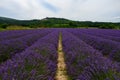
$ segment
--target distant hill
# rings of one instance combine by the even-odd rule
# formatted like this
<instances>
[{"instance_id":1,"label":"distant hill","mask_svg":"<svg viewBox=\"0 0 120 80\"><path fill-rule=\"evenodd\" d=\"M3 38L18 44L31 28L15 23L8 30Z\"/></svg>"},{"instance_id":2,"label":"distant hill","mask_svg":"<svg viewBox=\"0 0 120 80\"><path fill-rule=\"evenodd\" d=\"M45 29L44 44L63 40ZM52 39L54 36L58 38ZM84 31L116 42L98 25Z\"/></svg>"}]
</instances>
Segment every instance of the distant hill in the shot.
<instances>
[{"instance_id":1,"label":"distant hill","mask_svg":"<svg viewBox=\"0 0 120 80\"><path fill-rule=\"evenodd\" d=\"M118 28L116 29L120 28L120 23L105 22L98 22L84 21L74 21L62 18L48 17L44 18L40 20L36 19L30 20L20 20L3 17L0 17L0 28L5 28L9 26L15 26L13 25L17 26L21 26L33 28L78 28L83 27L88 28L92 27L93 29L93 27L98 28L111 28L109 29Z\"/></svg>"}]
</instances>

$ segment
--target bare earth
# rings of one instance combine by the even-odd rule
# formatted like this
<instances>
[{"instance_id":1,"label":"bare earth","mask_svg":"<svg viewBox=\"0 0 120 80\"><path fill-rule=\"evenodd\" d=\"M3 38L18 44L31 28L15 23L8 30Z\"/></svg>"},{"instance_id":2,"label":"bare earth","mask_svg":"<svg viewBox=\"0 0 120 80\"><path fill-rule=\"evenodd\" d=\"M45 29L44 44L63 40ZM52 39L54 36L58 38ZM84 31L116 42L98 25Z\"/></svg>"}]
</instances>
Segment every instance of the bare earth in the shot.
<instances>
[{"instance_id":1,"label":"bare earth","mask_svg":"<svg viewBox=\"0 0 120 80\"><path fill-rule=\"evenodd\" d=\"M56 75L55 80L68 80L68 78L66 70L66 66L64 58L64 54L62 50L62 41L61 34L59 38L58 49L58 58L57 71Z\"/></svg>"}]
</instances>

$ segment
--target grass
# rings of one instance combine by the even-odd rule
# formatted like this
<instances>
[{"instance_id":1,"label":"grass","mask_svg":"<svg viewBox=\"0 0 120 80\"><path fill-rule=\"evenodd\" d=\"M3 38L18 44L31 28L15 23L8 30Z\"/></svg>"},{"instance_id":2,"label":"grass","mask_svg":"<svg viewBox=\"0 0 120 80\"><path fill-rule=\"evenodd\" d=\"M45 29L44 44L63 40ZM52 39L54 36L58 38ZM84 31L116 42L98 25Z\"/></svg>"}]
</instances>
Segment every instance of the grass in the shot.
<instances>
[{"instance_id":1,"label":"grass","mask_svg":"<svg viewBox=\"0 0 120 80\"><path fill-rule=\"evenodd\" d=\"M13 30L25 30L34 29L36 28L32 28L21 26L9 26L6 28L0 28L0 31Z\"/></svg>"},{"instance_id":2,"label":"grass","mask_svg":"<svg viewBox=\"0 0 120 80\"><path fill-rule=\"evenodd\" d=\"M5 29L8 30L21 30L28 29L32 29L32 28L20 26L9 26Z\"/></svg>"},{"instance_id":3,"label":"grass","mask_svg":"<svg viewBox=\"0 0 120 80\"><path fill-rule=\"evenodd\" d=\"M0 28L0 31L3 31L7 29Z\"/></svg>"}]
</instances>

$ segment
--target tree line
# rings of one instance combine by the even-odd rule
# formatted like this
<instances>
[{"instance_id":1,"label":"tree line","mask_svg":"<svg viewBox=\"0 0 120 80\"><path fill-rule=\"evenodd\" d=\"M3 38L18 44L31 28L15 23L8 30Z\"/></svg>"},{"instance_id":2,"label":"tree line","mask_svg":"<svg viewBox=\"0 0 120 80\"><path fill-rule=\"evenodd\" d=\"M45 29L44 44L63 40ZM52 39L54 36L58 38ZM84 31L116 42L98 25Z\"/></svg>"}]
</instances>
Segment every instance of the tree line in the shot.
<instances>
[{"instance_id":1,"label":"tree line","mask_svg":"<svg viewBox=\"0 0 120 80\"><path fill-rule=\"evenodd\" d=\"M32 20L18 20L0 17L0 28L4 28L5 29L9 26L15 26L13 25L18 26L20 26L32 28L82 28L80 27L89 28L94 28L109 29L120 29L120 23L105 22L98 22L84 21L74 21L62 18L47 18L49 17L39 20L36 19Z\"/></svg>"}]
</instances>

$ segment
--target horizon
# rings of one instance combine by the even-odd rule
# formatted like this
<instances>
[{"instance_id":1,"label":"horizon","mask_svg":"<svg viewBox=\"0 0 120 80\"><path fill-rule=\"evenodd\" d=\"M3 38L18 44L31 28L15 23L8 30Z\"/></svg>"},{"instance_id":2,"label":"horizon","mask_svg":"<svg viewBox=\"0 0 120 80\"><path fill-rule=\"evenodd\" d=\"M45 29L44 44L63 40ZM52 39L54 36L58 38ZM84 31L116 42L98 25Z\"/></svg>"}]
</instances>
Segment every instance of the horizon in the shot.
<instances>
[{"instance_id":1,"label":"horizon","mask_svg":"<svg viewBox=\"0 0 120 80\"><path fill-rule=\"evenodd\" d=\"M14 20L42 20L46 18L56 18L56 19L61 17L46 17L41 19L16 19L17 18L5 17L5 16L0 16L0 17L2 17L2 18L14 19ZM73 19L61 18L61 19L66 19L71 21L79 21L79 22L100 22L100 21L82 21L82 20L80 21L80 20L72 20ZM105 22L105 23L120 23L120 22ZM104 23L104 21L103 22ZM102 21L101 22L102 22Z\"/></svg>"},{"instance_id":2,"label":"horizon","mask_svg":"<svg viewBox=\"0 0 120 80\"><path fill-rule=\"evenodd\" d=\"M54 0L53 1L47 0L14 0L1 0L0 3L0 16L3 17L11 18L21 20L27 20L38 19L42 19L48 17L63 18L76 21L84 21L101 22L120 22L120 0L105 0L107 1L101 0L66 0L63 2L64 1Z\"/></svg>"}]
</instances>

